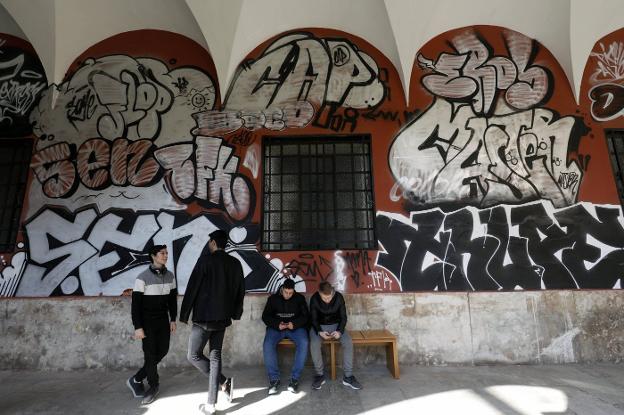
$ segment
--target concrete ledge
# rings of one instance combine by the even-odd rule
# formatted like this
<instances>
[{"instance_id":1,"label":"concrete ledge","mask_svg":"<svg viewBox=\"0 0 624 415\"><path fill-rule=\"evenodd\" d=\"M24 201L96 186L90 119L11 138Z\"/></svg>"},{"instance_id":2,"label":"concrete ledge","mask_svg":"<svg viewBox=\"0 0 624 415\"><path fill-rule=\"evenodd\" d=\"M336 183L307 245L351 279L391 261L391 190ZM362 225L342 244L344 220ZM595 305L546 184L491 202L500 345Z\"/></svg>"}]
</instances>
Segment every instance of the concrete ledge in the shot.
<instances>
[{"instance_id":1,"label":"concrete ledge","mask_svg":"<svg viewBox=\"0 0 624 415\"><path fill-rule=\"evenodd\" d=\"M346 296L350 317L348 327L355 329L389 329L399 337L399 356L401 364L502 364L581 363L598 361L619 362L624 355L624 321L619 317L624 306L624 291L618 290L575 291L442 293L356 294ZM140 343L131 339L130 297L42 298L0 298L0 369L131 368L140 364L142 357ZM267 297L263 295L247 295L243 318L228 329L224 346L224 363L228 366L256 365L262 362L262 341L265 327L260 317ZM189 327L182 324L172 339L170 352L162 363L164 367L187 366L186 351ZM356 348L355 365L360 367L372 363L385 364L385 355L381 347Z\"/></svg>"}]
</instances>

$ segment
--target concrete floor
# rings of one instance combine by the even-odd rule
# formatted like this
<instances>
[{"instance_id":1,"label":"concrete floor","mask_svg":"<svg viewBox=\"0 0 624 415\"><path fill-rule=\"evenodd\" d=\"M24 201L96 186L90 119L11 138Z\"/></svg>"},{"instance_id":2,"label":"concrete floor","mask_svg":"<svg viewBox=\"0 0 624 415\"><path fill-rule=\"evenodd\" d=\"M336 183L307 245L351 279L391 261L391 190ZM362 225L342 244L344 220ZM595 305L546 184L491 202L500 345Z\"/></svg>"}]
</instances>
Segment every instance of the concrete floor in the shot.
<instances>
[{"instance_id":1,"label":"concrete floor","mask_svg":"<svg viewBox=\"0 0 624 415\"><path fill-rule=\"evenodd\" d=\"M393 380L383 366L370 367L355 374L365 387L360 392L349 389L336 382L330 381L319 391L310 390L311 368L306 368L300 393L296 395L284 390L277 396L267 397L265 375L262 367L226 369L225 374L235 376L235 400L230 404L220 395L217 407L220 413L243 414L394 414L476 414L480 415L501 414L521 415L534 414L580 414L603 415L624 414L624 366L612 364L587 365L442 367L403 366L401 380ZM100 371L90 370L67 372L0 371L0 414L198 414L200 405L205 401L207 381L193 369L161 370L161 392L158 399L149 406L140 406L140 399L134 399L124 383L131 371Z\"/></svg>"}]
</instances>

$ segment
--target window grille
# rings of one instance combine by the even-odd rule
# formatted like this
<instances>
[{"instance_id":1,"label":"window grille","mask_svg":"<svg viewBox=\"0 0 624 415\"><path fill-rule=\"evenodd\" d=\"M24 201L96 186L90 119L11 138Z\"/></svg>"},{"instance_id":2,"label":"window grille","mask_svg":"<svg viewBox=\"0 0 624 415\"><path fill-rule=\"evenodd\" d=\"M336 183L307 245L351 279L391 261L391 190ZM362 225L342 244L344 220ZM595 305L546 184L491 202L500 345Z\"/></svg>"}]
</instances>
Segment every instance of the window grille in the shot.
<instances>
[{"instance_id":1,"label":"window grille","mask_svg":"<svg viewBox=\"0 0 624 415\"><path fill-rule=\"evenodd\" d=\"M344 137L325 137L320 138L312 137L266 137L263 141L263 192L262 249L268 251L296 250L376 249L370 151L370 136Z\"/></svg>"}]
</instances>

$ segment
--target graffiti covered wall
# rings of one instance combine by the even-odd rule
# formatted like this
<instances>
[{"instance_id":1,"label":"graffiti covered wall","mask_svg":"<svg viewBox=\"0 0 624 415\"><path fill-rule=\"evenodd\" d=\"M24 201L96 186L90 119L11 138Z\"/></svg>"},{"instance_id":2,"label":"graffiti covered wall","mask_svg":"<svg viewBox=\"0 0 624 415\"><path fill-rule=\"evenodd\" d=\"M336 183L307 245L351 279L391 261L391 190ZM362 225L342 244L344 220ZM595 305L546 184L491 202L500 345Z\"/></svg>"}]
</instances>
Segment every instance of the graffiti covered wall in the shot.
<instances>
[{"instance_id":1,"label":"graffiti covered wall","mask_svg":"<svg viewBox=\"0 0 624 415\"><path fill-rule=\"evenodd\" d=\"M2 129L2 136L32 137L36 142L31 164L32 174L17 253L7 253L2 269L2 296L119 295L133 286L134 277L147 266L146 249L153 244L167 244L170 254L168 267L175 272L181 292L213 229L229 231L228 251L242 262L248 292L274 291L287 275L296 279L298 291L312 291L320 281L329 281L346 292L388 292L430 290L497 290L619 287L624 261L624 220L608 167L608 156L599 132L602 124L618 118L621 109L577 107L565 75L552 55L535 41L519 33L497 27L479 26L443 33L423 46L416 56L408 108L397 72L387 58L365 40L331 29L305 29L279 35L258 46L240 65L222 99L210 54L192 40L170 32L147 30L123 33L100 42L77 57L60 85L47 85L42 69L31 62L2 90L9 99L19 89L21 98L3 107L3 117L21 117L14 130ZM378 250L260 252L262 193L262 139L286 136L333 137L370 134ZM591 81L609 88L585 93L600 103L619 91L605 72ZM607 50L603 60L618 53Z\"/></svg>"},{"instance_id":2,"label":"graffiti covered wall","mask_svg":"<svg viewBox=\"0 0 624 415\"><path fill-rule=\"evenodd\" d=\"M47 85L46 75L42 65L31 44L19 38L5 34L0 34L0 140L21 138L26 139L31 139L32 128L29 121L29 116ZM16 243L18 251L0 253L0 297L13 296L24 271L26 254L24 244L21 240ZM5 183L10 180L19 180L14 177L5 177L1 180ZM9 221L5 216L0 220ZM21 232L17 238L22 239Z\"/></svg>"},{"instance_id":3,"label":"graffiti covered wall","mask_svg":"<svg viewBox=\"0 0 624 415\"><path fill-rule=\"evenodd\" d=\"M536 41L514 31L488 26L449 31L428 42L417 54L411 82L410 102L423 110L417 118L403 127L389 150L388 163L396 183L389 197L404 206L406 213L378 212L378 236L382 249L377 262L397 276L403 290L492 290L619 287L623 275L624 221L609 171L598 172L609 164L603 153L604 144L595 142L589 117L577 108L569 84L556 60Z\"/></svg>"},{"instance_id":4,"label":"graffiti covered wall","mask_svg":"<svg viewBox=\"0 0 624 415\"><path fill-rule=\"evenodd\" d=\"M133 286L134 277L147 266L146 249L153 244L166 244L171 253L168 267L174 271L182 293L196 261L205 249L209 233L216 228L226 229L231 237L228 251L242 262L248 291L274 291L286 275L295 277L302 292L308 283L331 279L364 291L367 286L397 290L388 277L373 277L373 255L367 252L265 253L258 252L261 139L264 134L286 134L293 128L310 134L380 132L387 143L405 115L389 109L406 107L396 72L382 55L361 40L331 31L299 31L272 39L257 48L239 69L222 105L210 54L191 40L172 33L157 31L126 32L103 41L80 55L69 69L63 83L47 87L28 117L36 143L31 165L33 176L23 223L22 250L4 270L18 269L15 296L81 295L119 295ZM141 40L148 36L153 41L148 48Z\"/></svg>"}]
</instances>

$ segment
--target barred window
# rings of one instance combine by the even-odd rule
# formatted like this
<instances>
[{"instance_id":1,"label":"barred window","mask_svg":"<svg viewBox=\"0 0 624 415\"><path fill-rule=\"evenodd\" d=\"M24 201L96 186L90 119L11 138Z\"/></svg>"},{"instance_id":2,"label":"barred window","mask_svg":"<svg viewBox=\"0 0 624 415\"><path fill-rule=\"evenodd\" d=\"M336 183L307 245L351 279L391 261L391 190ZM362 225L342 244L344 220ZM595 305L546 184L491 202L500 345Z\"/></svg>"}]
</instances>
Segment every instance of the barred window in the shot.
<instances>
[{"instance_id":1,"label":"barred window","mask_svg":"<svg viewBox=\"0 0 624 415\"><path fill-rule=\"evenodd\" d=\"M30 162L32 151L32 141L28 139L0 139L0 252L9 252L14 250L17 236L19 229L19 225L27 183Z\"/></svg>"},{"instance_id":2,"label":"barred window","mask_svg":"<svg viewBox=\"0 0 624 415\"><path fill-rule=\"evenodd\" d=\"M624 130L605 130L605 134L607 141L608 149L615 180L620 200L620 204L624 207Z\"/></svg>"},{"instance_id":3,"label":"barred window","mask_svg":"<svg viewBox=\"0 0 624 415\"><path fill-rule=\"evenodd\" d=\"M343 137L325 137L320 138L314 137L266 137L263 141L263 190L262 249L268 251L295 250L376 249L369 136Z\"/></svg>"}]
</instances>

